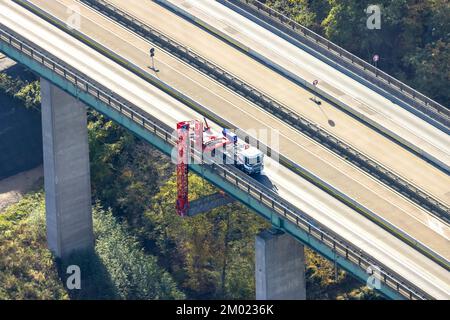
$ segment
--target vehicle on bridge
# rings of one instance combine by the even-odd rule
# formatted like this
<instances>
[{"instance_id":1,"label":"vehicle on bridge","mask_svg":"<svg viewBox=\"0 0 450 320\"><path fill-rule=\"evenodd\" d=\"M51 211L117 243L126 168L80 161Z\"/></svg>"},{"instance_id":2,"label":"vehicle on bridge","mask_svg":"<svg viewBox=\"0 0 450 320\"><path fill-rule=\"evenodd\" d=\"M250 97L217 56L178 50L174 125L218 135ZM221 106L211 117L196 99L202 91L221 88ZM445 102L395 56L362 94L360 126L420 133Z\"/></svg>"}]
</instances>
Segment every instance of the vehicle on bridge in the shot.
<instances>
[{"instance_id":1,"label":"vehicle on bridge","mask_svg":"<svg viewBox=\"0 0 450 320\"><path fill-rule=\"evenodd\" d=\"M194 154L201 155L201 161L209 164L210 160L218 161L223 164L233 165L249 175L260 175L264 167L264 154L258 149L252 146L248 143L238 138L237 134L228 129L224 128L221 133L214 131L204 118L205 124L197 120L185 121L177 123L177 179L178 195L176 205L178 214L182 216L187 215L189 210L188 189L188 165L192 159Z\"/></svg>"}]
</instances>

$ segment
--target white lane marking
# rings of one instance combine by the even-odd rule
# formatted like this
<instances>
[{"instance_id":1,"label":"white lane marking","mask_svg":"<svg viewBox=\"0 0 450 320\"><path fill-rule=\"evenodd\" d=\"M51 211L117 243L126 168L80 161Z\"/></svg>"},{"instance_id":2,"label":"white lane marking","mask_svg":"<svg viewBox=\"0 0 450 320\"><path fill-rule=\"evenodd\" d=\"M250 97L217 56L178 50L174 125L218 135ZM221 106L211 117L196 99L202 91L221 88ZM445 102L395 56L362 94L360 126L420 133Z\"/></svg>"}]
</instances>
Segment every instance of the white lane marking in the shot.
<instances>
[{"instance_id":1,"label":"white lane marking","mask_svg":"<svg viewBox=\"0 0 450 320\"><path fill-rule=\"evenodd\" d=\"M288 193L296 203L300 203L304 207L309 208L309 212L314 211L317 217L316 219L321 223L329 226L330 222L336 226L340 227L339 235L343 236L343 232L345 232L358 240L362 244L368 243L377 249L382 256L386 255L394 260L397 265L403 266L412 271L413 262L409 259L399 259L398 255L395 251L389 250L392 247L388 246L388 252L383 248L376 234L371 234L371 239L361 236L363 233L360 232L363 228L352 219L352 214L348 207L345 213L341 210L341 217L337 216L332 206L340 202L332 197L327 199L320 195L315 195L320 189L314 186L308 184L308 182L301 178L304 188L307 188L311 191L307 192L302 188L299 188L288 180L287 178L277 178L283 182L283 191ZM430 273L426 268L424 273L422 273L423 278L429 281L441 282L441 286L449 286L445 283ZM280 172L273 172L274 177L280 176ZM323 221L325 215L327 216L328 224ZM299 190L295 195L289 190ZM399 240L395 238L394 242L400 241L401 245L405 245ZM342 220L342 214L344 214L345 223ZM317 201L318 198L323 198L319 201ZM370 221L365 221L365 223L370 223ZM282 174L287 174L283 172Z\"/></svg>"}]
</instances>

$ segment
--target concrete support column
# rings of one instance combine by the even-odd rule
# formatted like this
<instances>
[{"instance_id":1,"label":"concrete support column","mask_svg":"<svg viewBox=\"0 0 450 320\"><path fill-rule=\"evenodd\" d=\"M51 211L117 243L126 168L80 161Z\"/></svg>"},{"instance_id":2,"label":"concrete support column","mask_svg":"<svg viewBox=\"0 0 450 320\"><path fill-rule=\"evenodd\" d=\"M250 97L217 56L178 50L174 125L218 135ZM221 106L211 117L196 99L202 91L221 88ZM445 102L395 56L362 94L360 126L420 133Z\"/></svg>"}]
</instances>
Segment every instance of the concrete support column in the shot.
<instances>
[{"instance_id":1,"label":"concrete support column","mask_svg":"<svg viewBox=\"0 0 450 320\"><path fill-rule=\"evenodd\" d=\"M46 204L46 217L48 246L57 257L67 257L72 251L93 248L93 230L92 223L89 150L87 131L87 118L85 105L46 80L41 78L41 95L44 169Z\"/></svg>"},{"instance_id":2,"label":"concrete support column","mask_svg":"<svg viewBox=\"0 0 450 320\"><path fill-rule=\"evenodd\" d=\"M255 250L256 250L255 268L256 286L256 300L306 300L304 246L287 234L277 232L273 230L265 230L256 236Z\"/></svg>"}]
</instances>

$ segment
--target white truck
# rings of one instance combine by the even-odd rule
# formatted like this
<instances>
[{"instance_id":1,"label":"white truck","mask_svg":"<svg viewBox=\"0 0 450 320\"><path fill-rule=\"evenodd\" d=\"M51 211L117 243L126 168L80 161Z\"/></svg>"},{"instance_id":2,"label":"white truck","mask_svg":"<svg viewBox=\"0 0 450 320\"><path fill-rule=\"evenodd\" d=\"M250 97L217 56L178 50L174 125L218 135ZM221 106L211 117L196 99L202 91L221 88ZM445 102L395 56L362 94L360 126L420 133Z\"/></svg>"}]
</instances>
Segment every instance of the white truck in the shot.
<instances>
[{"instance_id":1,"label":"white truck","mask_svg":"<svg viewBox=\"0 0 450 320\"><path fill-rule=\"evenodd\" d=\"M222 132L224 137L226 137L231 143L231 147L227 150L230 155L234 157L234 164L241 170L250 175L259 174L261 173L264 167L264 154L258 149L243 141L238 138L236 134L232 132L228 129L223 129Z\"/></svg>"}]
</instances>

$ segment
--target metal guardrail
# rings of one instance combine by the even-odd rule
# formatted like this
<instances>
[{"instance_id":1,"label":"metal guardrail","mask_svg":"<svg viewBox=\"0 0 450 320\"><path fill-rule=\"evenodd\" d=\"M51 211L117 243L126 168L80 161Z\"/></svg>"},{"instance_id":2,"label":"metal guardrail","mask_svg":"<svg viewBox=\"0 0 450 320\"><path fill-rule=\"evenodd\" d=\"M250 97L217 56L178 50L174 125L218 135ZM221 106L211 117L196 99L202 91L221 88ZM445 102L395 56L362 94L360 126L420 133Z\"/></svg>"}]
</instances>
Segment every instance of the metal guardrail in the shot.
<instances>
[{"instance_id":1,"label":"metal guardrail","mask_svg":"<svg viewBox=\"0 0 450 320\"><path fill-rule=\"evenodd\" d=\"M408 103L422 113L440 123L448 129L450 126L450 109L449 109L419 92L365 61L314 32L264 4L257 0L218 0L221 2L227 2L235 5L276 27L283 32L320 53L333 60L338 61L357 75Z\"/></svg>"},{"instance_id":2,"label":"metal guardrail","mask_svg":"<svg viewBox=\"0 0 450 320\"><path fill-rule=\"evenodd\" d=\"M179 43L167 35L147 24L138 18L118 8L104 0L79 0L111 18L150 41L186 62L200 71L229 87L242 96L256 104L320 143L336 154L360 167L385 184L399 192L429 212L450 223L450 208L436 198L423 190L418 186L392 171L341 139L299 114L295 111L266 94L187 47Z\"/></svg>"},{"instance_id":3,"label":"metal guardrail","mask_svg":"<svg viewBox=\"0 0 450 320\"><path fill-rule=\"evenodd\" d=\"M408 299L434 299L427 293L411 284L405 279L371 257L362 250L354 246L289 203L250 177L239 171L223 165L214 164L204 165L204 169L215 174L231 185L250 196L266 207L293 224L315 239L334 251L338 255L350 261L364 270L375 265L380 266L380 274L372 274L386 286ZM19 52L53 73L55 77L59 77L75 86L79 91L89 95L127 118L171 146L175 146L177 139L173 134L172 128L162 123L132 103L119 97L103 86L55 57L16 34L0 22L0 42Z\"/></svg>"}]
</instances>

